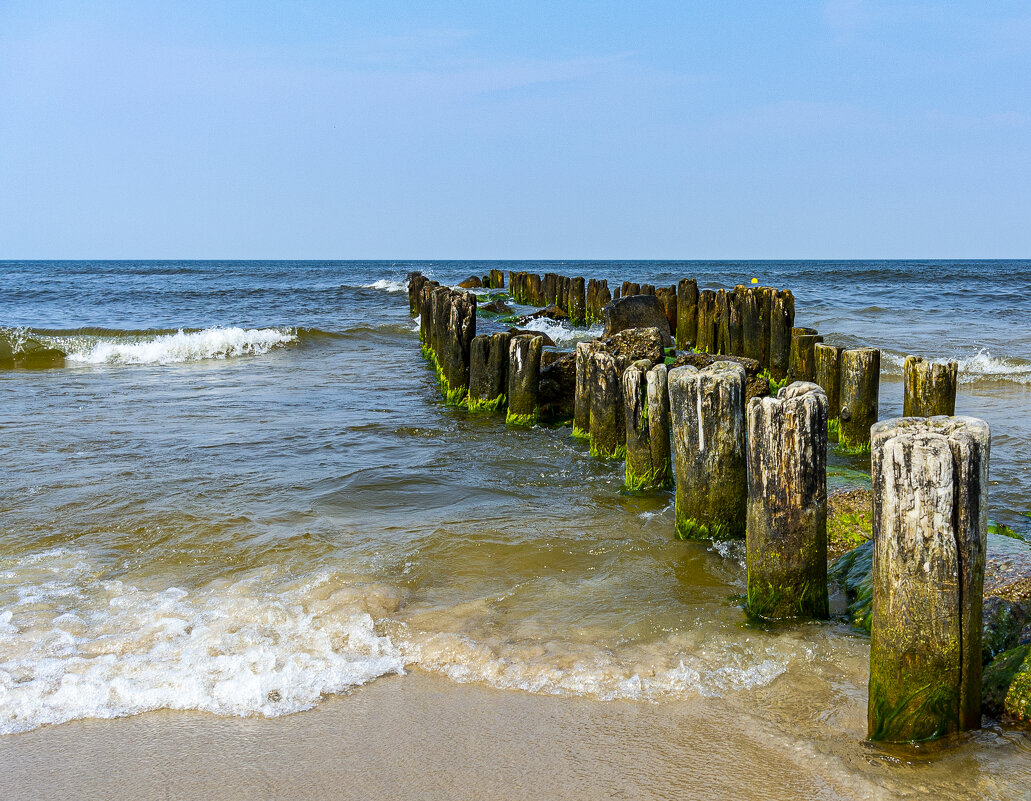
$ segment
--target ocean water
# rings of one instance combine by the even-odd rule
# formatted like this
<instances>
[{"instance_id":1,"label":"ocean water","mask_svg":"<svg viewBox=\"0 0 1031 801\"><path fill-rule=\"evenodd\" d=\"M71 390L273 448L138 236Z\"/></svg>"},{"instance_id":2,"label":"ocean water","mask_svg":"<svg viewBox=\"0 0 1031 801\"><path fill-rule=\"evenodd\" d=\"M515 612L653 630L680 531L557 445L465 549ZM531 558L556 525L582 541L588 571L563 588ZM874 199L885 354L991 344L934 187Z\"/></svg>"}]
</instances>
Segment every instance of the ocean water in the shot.
<instances>
[{"instance_id":1,"label":"ocean water","mask_svg":"<svg viewBox=\"0 0 1031 801\"><path fill-rule=\"evenodd\" d=\"M828 752L861 739L868 643L839 623L747 629L734 597L744 591L743 549L674 541L670 495L621 495L622 465L592 460L566 429L508 430L496 416L470 415L441 405L432 373L419 355L416 321L408 315L404 276L416 268L446 284L498 267L669 285L688 275L709 289L757 279L795 292L797 324L817 327L830 343L883 348L882 418L901 413L901 364L906 353L960 361L959 413L983 417L993 426L990 517L1031 535L1031 328L1030 262L516 262L0 262L0 363L0 435L0 735L88 717L118 717L158 709L275 716L311 708L328 695L357 691L380 676L423 671L512 691L656 703L679 698L706 698L745 711L759 698L789 737ZM1031 747L1025 735L996 727L957 746L998 775L995 796L948 773L941 797L1009 797L1007 788L1031 782ZM564 346L597 333L539 319L532 324ZM832 473L851 476L863 459L833 457ZM841 754L842 771L864 772L863 759Z\"/></svg>"}]
</instances>

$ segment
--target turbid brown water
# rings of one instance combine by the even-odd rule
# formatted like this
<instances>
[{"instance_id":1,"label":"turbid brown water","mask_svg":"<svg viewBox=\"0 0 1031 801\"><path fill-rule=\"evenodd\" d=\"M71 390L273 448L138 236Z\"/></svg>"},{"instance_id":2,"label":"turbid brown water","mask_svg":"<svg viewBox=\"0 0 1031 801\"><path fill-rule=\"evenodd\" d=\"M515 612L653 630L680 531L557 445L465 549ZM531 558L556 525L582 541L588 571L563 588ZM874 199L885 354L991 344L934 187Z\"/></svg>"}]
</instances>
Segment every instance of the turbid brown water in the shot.
<instances>
[{"instance_id":1,"label":"turbid brown water","mask_svg":"<svg viewBox=\"0 0 1031 801\"><path fill-rule=\"evenodd\" d=\"M596 461L562 429L512 430L492 416L471 416L443 407L422 358L398 279L409 265L91 265L10 266L2 323L36 329L5 334L60 346L70 355L62 367L0 370L3 489L0 510L0 783L16 797L81 797L89 787L108 797L290 797L484 797L895 798L931 793L942 798L1022 799L1031 783L1029 735L995 725L967 737L893 758L864 744L868 642L840 622L749 629L735 597L745 591L741 549L675 541L669 494L624 495L621 465ZM847 345L859 341L940 356L968 355L967 371L993 366L960 386L957 412L982 415L994 426L992 515L1020 529L1028 485L1028 334L1007 315L1027 299L979 287L973 267L913 307L911 273L827 265L834 286L852 269L857 282L904 286L907 305L876 312L845 290L828 300L811 266L623 265L630 278L673 284L674 271L733 286L755 269L763 281L792 287L799 297L799 319ZM1000 306L974 346L973 306L991 295ZM862 459L834 458L831 483L861 481ZM901 384L889 373L882 388L882 417L901 410ZM440 278L458 280L479 267L437 265ZM583 265L578 274L605 275L612 265ZM561 341L587 334L554 327Z\"/></svg>"}]
</instances>

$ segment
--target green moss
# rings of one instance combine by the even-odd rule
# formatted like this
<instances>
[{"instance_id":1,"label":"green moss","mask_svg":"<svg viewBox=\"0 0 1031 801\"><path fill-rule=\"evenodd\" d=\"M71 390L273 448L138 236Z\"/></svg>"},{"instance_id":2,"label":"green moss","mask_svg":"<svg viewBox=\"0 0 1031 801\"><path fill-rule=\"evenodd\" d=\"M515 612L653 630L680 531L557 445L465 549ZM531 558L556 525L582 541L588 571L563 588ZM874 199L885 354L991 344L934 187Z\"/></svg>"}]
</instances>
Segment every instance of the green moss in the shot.
<instances>
[{"instance_id":1,"label":"green moss","mask_svg":"<svg viewBox=\"0 0 1031 801\"><path fill-rule=\"evenodd\" d=\"M787 385L789 380L787 377L779 381L775 380L770 373L768 369L764 369L759 375L759 377L765 379L768 385L770 395L775 397L781 388Z\"/></svg>"},{"instance_id":2,"label":"green moss","mask_svg":"<svg viewBox=\"0 0 1031 801\"><path fill-rule=\"evenodd\" d=\"M873 703L873 718L870 739L876 741L901 742L916 742L932 740L959 729L958 714L958 688L943 682L930 681L918 684L900 697L894 679L889 677L890 686L878 676L876 666L872 666L870 692Z\"/></svg>"},{"instance_id":3,"label":"green moss","mask_svg":"<svg viewBox=\"0 0 1031 801\"><path fill-rule=\"evenodd\" d=\"M826 616L826 595L806 580L801 585L793 584L789 586L775 586L768 581L764 587L749 582L745 602L745 612L751 619L770 620L798 617L818 618Z\"/></svg>"},{"instance_id":4,"label":"green moss","mask_svg":"<svg viewBox=\"0 0 1031 801\"><path fill-rule=\"evenodd\" d=\"M873 556L873 544L871 540L842 555L828 568L828 580L837 583L845 593L848 603L846 611L850 624L870 635L872 616Z\"/></svg>"},{"instance_id":5,"label":"green moss","mask_svg":"<svg viewBox=\"0 0 1031 801\"><path fill-rule=\"evenodd\" d=\"M675 363L676 359L674 357L668 356L664 359L665 366L670 367Z\"/></svg>"},{"instance_id":6,"label":"green moss","mask_svg":"<svg viewBox=\"0 0 1031 801\"><path fill-rule=\"evenodd\" d=\"M572 427L571 437L576 439L580 439L585 440L590 438L589 431L585 431L574 424Z\"/></svg>"},{"instance_id":7,"label":"green moss","mask_svg":"<svg viewBox=\"0 0 1031 801\"><path fill-rule=\"evenodd\" d=\"M842 439L840 430L839 428L838 443L834 450L839 454L849 456L854 456L858 455L869 454L871 449L870 441L854 443L850 443L846 440Z\"/></svg>"},{"instance_id":8,"label":"green moss","mask_svg":"<svg viewBox=\"0 0 1031 801\"><path fill-rule=\"evenodd\" d=\"M985 668L982 686L984 708L991 714L997 716L1005 713L1019 720L1031 720L1031 645L1023 645L1001 653Z\"/></svg>"},{"instance_id":9,"label":"green moss","mask_svg":"<svg viewBox=\"0 0 1031 801\"><path fill-rule=\"evenodd\" d=\"M828 419L827 432L828 430L828 439L836 442L839 437L840 429L840 419L838 418Z\"/></svg>"},{"instance_id":10,"label":"green moss","mask_svg":"<svg viewBox=\"0 0 1031 801\"><path fill-rule=\"evenodd\" d=\"M996 534L1006 537L1023 541L1025 538L1006 525L993 520L989 519L988 524L988 533Z\"/></svg>"},{"instance_id":11,"label":"green moss","mask_svg":"<svg viewBox=\"0 0 1031 801\"><path fill-rule=\"evenodd\" d=\"M509 411L506 415L506 425L518 427L533 427L538 421L538 414L536 410L532 413L528 414L516 414Z\"/></svg>"},{"instance_id":12,"label":"green moss","mask_svg":"<svg viewBox=\"0 0 1031 801\"><path fill-rule=\"evenodd\" d=\"M626 454L626 449L625 445L619 445L611 452L609 452L599 449L596 444L592 442L590 448L589 455L596 458L611 460L620 460L625 458Z\"/></svg>"},{"instance_id":13,"label":"green moss","mask_svg":"<svg viewBox=\"0 0 1031 801\"><path fill-rule=\"evenodd\" d=\"M829 516L827 522L828 540L841 543L855 547L872 538L872 522L871 515L865 512L844 512L838 515Z\"/></svg>"},{"instance_id":14,"label":"green moss","mask_svg":"<svg viewBox=\"0 0 1031 801\"><path fill-rule=\"evenodd\" d=\"M646 490L655 490L668 489L674 485L667 470L651 470L640 476L635 475L627 462L623 490L630 493Z\"/></svg>"},{"instance_id":15,"label":"green moss","mask_svg":"<svg viewBox=\"0 0 1031 801\"><path fill-rule=\"evenodd\" d=\"M484 400L469 398L468 403L468 410L471 412L495 412L507 403L507 397L503 394L492 400Z\"/></svg>"},{"instance_id":16,"label":"green moss","mask_svg":"<svg viewBox=\"0 0 1031 801\"><path fill-rule=\"evenodd\" d=\"M728 526L722 523L706 524L690 518L683 518L677 517L675 532L677 538L683 540L699 540L703 539L724 540L734 538Z\"/></svg>"},{"instance_id":17,"label":"green moss","mask_svg":"<svg viewBox=\"0 0 1031 801\"><path fill-rule=\"evenodd\" d=\"M452 387L444 375L443 370L432 348L424 343L421 347L421 352L434 369L441 394L446 405L460 406L466 403L468 387Z\"/></svg>"}]
</instances>

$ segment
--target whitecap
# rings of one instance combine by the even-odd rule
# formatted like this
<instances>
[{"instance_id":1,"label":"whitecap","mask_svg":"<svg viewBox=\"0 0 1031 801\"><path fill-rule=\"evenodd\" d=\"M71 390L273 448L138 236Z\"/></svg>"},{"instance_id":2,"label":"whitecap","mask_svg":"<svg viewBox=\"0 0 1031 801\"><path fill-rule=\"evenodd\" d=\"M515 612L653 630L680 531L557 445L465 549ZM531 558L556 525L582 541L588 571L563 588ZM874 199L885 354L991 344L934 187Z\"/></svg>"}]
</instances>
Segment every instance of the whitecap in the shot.
<instances>
[{"instance_id":1,"label":"whitecap","mask_svg":"<svg viewBox=\"0 0 1031 801\"><path fill-rule=\"evenodd\" d=\"M247 329L238 327L222 328L218 327L192 332L179 331L172 334L162 334L149 338L129 340L85 338L68 338L60 343L66 351L68 361L86 364L167 364L265 354L275 348L298 342L298 335L294 329L275 328Z\"/></svg>"}]
</instances>

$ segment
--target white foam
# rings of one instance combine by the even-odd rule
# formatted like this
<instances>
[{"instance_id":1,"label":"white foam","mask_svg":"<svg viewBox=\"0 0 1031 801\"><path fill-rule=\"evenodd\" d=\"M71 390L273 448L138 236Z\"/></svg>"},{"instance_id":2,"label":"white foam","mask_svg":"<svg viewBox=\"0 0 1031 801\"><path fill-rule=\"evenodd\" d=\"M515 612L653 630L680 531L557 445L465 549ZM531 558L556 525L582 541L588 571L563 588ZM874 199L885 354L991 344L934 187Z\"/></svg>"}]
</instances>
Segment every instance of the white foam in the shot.
<instances>
[{"instance_id":1,"label":"white foam","mask_svg":"<svg viewBox=\"0 0 1031 801\"><path fill-rule=\"evenodd\" d=\"M407 285L406 281L401 281L386 279L381 279L372 283L362 285L363 288L375 289L382 290L393 293L407 292Z\"/></svg>"},{"instance_id":2,"label":"white foam","mask_svg":"<svg viewBox=\"0 0 1031 801\"><path fill-rule=\"evenodd\" d=\"M962 357L944 358L935 358L929 360L938 363L946 363L953 360L957 362L959 382L967 384L989 381L1007 381L1022 384L1031 385L1031 363L1022 360L993 356L989 348L981 347L973 354ZM901 375L903 371L906 355L889 351L881 351L887 373Z\"/></svg>"},{"instance_id":3,"label":"white foam","mask_svg":"<svg viewBox=\"0 0 1031 801\"><path fill-rule=\"evenodd\" d=\"M603 333L603 327L598 323L588 328L576 327L572 326L566 322L555 321L545 317L540 317L527 321L526 325L520 326L521 330L536 331L546 334L558 345L569 345L581 341L595 339Z\"/></svg>"},{"instance_id":4,"label":"white foam","mask_svg":"<svg viewBox=\"0 0 1031 801\"><path fill-rule=\"evenodd\" d=\"M118 581L90 582L90 567L76 571L74 554L51 552L52 569L22 564L18 573L33 572L38 581L20 585L20 599L0 616L0 733L11 733L84 717L111 718L157 709L200 710L222 715L278 715L310 708L326 693L338 693L387 673L403 673L403 657L389 639L376 633L371 614L397 605L390 591L374 585L333 588L334 577L326 573L312 578L306 585L274 592L258 590L255 581L215 584L192 593L176 587L152 592Z\"/></svg>"},{"instance_id":5,"label":"white foam","mask_svg":"<svg viewBox=\"0 0 1031 801\"><path fill-rule=\"evenodd\" d=\"M264 354L275 348L296 342L298 338L296 330L279 328L248 329L232 327L228 328L213 328L187 333L181 330L176 333L157 335L149 339L126 340L69 337L59 343L66 352L68 361L90 364L167 364Z\"/></svg>"}]
</instances>

